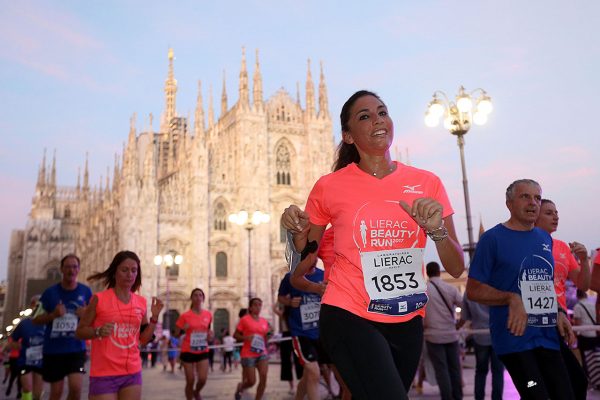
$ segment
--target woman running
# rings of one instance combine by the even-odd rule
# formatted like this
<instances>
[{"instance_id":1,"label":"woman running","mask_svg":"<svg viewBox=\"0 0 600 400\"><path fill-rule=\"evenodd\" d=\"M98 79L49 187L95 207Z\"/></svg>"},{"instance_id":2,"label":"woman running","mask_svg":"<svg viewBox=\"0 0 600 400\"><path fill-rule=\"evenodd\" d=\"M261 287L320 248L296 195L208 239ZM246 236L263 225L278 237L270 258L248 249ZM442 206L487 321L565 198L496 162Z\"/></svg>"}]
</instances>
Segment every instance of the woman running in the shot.
<instances>
[{"instance_id":1,"label":"woman running","mask_svg":"<svg viewBox=\"0 0 600 400\"><path fill-rule=\"evenodd\" d=\"M151 317L148 321L146 299L135 293L141 286L141 265L139 257L132 251L121 251L115 255L109 267L104 271L93 275L87 279L91 281L101 280L107 289L98 293L93 296L80 321L76 331L76 337L83 340L92 339L89 391L89 400L103 400L120 399L134 400L141 399L142 369L139 347L147 344L152 338L163 303L159 299L152 297Z\"/></svg>"},{"instance_id":2,"label":"woman running","mask_svg":"<svg viewBox=\"0 0 600 400\"><path fill-rule=\"evenodd\" d=\"M305 253L315 252L326 227L330 223L335 230L334 241L335 258L323 298L320 316L321 341L356 399L405 399L419 362L423 335L423 316L428 298L423 270L423 254L427 236L434 242L439 256L447 272L456 278L465 270L462 250L456 238L452 217L453 211L442 183L433 173L392 161L389 150L394 136L394 128L385 103L374 93L365 90L354 93L345 103L340 114L342 134L333 173L320 178L310 192L305 212L293 205L287 208L282 217L282 226L292 232L296 249Z\"/></svg>"},{"instance_id":3,"label":"woman running","mask_svg":"<svg viewBox=\"0 0 600 400\"><path fill-rule=\"evenodd\" d=\"M261 400L265 391L268 371L268 363L267 340L272 333L272 328L266 319L260 317L260 313L262 306L262 300L258 298L252 298L249 302L248 313L241 318L234 334L234 338L243 343L241 353L242 375L242 382L238 383L235 394L235 400L241 399L242 393L245 389L252 387L256 381L256 370L258 370L259 376L259 381L256 392L255 399Z\"/></svg>"},{"instance_id":4,"label":"woman running","mask_svg":"<svg viewBox=\"0 0 600 400\"><path fill-rule=\"evenodd\" d=\"M185 394L187 400L198 400L201 398L200 393L205 384L207 379L209 363L208 364L209 350L208 344L213 334L210 328L212 321L212 313L202 308L205 299L205 295L201 288L194 288L190 294L191 304L190 309L181 315L176 322L176 329L174 334L177 338L183 333L185 333L181 346L181 351L180 358L183 364L186 379Z\"/></svg>"}]
</instances>

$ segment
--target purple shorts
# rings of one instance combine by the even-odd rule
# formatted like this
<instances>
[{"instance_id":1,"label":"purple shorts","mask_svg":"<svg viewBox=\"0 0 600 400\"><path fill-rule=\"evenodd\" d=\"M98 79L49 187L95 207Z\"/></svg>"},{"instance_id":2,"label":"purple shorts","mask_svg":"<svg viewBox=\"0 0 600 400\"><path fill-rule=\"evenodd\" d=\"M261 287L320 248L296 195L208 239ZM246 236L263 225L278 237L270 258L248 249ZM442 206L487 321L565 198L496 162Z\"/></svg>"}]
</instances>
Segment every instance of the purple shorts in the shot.
<instances>
[{"instance_id":1,"label":"purple shorts","mask_svg":"<svg viewBox=\"0 0 600 400\"><path fill-rule=\"evenodd\" d=\"M99 395L113 393L118 393L118 391L126 387L136 385L142 385L142 375L141 371L137 373L125 375L94 377L90 377L89 382L89 395Z\"/></svg>"}]
</instances>

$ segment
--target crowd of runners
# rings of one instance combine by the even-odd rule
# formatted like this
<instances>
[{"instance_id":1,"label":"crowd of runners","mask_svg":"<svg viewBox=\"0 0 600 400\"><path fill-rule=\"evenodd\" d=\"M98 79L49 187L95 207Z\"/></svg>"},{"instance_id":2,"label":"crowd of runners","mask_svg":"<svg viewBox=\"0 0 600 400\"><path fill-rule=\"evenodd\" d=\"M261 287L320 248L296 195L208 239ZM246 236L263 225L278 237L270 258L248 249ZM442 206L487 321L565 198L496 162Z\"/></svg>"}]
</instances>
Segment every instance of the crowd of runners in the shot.
<instances>
[{"instance_id":1,"label":"crowd of runners","mask_svg":"<svg viewBox=\"0 0 600 400\"><path fill-rule=\"evenodd\" d=\"M483 398L489 359L499 358L523 399L585 399L588 385L587 375L571 349L576 339L569 320L565 286L568 279L582 292L600 289L600 270L591 269L587 249L578 242L565 243L549 236L558 228L558 213L554 202L542 198L542 185L528 178L510 182L504 197L510 217L482 234L469 269L464 301L456 290L445 288L439 279L441 267L428 264L425 277L424 248L429 238L446 273L458 279L466 267L454 227L453 210L441 180L435 174L391 160L390 150L395 131L385 103L374 92L358 91L347 100L340 113L342 136L333 171L317 180L303 209L293 204L283 211L281 221L288 234L290 272L280 281L276 311L293 348L300 379L295 389L295 399L319 399L319 380L324 379L332 395L330 379L338 380L342 399L407 399L422 358L423 344L436 363L435 373L443 399L461 399L460 376L456 374L455 342L438 341L433 333L437 329L454 329L455 313L447 298L455 305L471 304L469 314L473 328L489 329L488 341L475 347L488 358L477 358L476 398ZM22 321L13 332L5 349L13 352L11 370L19 378L21 399L40 399L44 381L49 383L51 400L81 398L86 362L86 343L91 343L88 399L142 399L143 354L140 349L153 342L163 304L159 298L147 299L137 294L141 281L141 261L133 251L117 252L107 269L88 278L101 283L105 289L93 294L89 287L77 280L81 262L75 254L66 255L61 262L62 281L32 299L33 316ZM159 338L156 352L167 358L173 372L177 356L185 373L185 387L174 398L201 399L215 351L212 313L204 307L206 296L200 287L190 293L190 309L180 315L169 337ZM239 400L247 389L255 387L255 399L261 399L268 390L269 342L275 330L261 314L263 301L252 297L232 333L219 331L217 348L223 353L222 369L231 371L239 347L241 375L234 397ZM282 379L289 380L292 364L282 366ZM494 384L493 398L501 398L502 386ZM573 322L587 325L580 312ZM486 319L483 325L475 326L480 314ZM316 268L319 258L325 269ZM596 312L589 316L596 325ZM600 264L600 255L591 263Z\"/></svg>"}]
</instances>

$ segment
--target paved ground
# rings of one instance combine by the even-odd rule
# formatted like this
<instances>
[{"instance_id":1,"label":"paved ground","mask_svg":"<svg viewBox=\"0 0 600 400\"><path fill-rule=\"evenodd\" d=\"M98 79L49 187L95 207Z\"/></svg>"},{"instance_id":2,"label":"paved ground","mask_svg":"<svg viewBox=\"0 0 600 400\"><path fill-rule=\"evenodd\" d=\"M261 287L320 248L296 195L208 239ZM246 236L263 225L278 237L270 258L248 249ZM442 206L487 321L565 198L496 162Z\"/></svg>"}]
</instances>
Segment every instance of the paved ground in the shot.
<instances>
[{"instance_id":1,"label":"paved ground","mask_svg":"<svg viewBox=\"0 0 600 400\"><path fill-rule=\"evenodd\" d=\"M143 372L143 390L142 399L147 400L169 400L184 399L184 386L185 380L182 371L177 370L172 374L163 370L161 365L154 368L146 368ZM210 373L207 384L202 392L202 398L206 400L225 399L230 400L234 398L234 391L241 374L241 367L231 373L224 373L218 370L220 364L215 364L215 371ZM293 400L293 394L289 392L289 384L279 380L280 364L270 364L265 400ZM463 378L465 382L464 395L465 400L473 399L474 358L469 354L464 361ZM439 393L437 387L424 383L423 394L418 395L413 388L409 394L410 399L439 399ZM504 399L509 400L519 398L508 375L505 375L505 382ZM588 399L600 400L600 392L591 390L588 393ZM243 396L243 400L254 399L254 387ZM323 386L321 386L322 399L327 398L327 392ZM83 399L87 398L87 380L86 376ZM486 398L490 398L491 383L488 378L488 391ZM14 399L16 394L13 388L13 394L9 399ZM1 398L6 387L4 384L2 388ZM48 399L46 394L43 399Z\"/></svg>"}]
</instances>

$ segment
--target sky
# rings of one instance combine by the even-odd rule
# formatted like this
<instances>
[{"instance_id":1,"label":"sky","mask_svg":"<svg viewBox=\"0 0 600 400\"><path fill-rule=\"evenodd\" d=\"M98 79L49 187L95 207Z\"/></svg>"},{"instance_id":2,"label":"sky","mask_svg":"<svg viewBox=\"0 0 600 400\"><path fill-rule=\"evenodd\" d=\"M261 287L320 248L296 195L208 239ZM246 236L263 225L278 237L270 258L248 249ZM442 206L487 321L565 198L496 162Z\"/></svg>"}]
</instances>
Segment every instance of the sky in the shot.
<instances>
[{"instance_id":1,"label":"sky","mask_svg":"<svg viewBox=\"0 0 600 400\"><path fill-rule=\"evenodd\" d=\"M455 211L454 219L460 241L467 242L465 211L459 153L455 137L442 127L426 128L423 117L434 90L441 90L453 98L461 84L468 90L484 88L491 97L494 109L486 125L473 127L465 137L465 153L474 228L477 232L481 220L486 229L509 218L503 195L510 181L527 177L541 182L544 197L555 200L561 219L556 237L569 242L577 240L591 250L600 247L600 174L598 121L583 119L600 94L600 3L596 1L414 1L289 1L285 0L203 1L18 1L0 0L0 279L5 279L11 230L25 228L43 153L47 149L49 163L55 150L58 186L76 186L78 172L89 152L90 182L98 183L127 139L131 114L137 113L138 132L148 127L148 114L153 112L155 132L165 103L163 88L167 74L169 46L175 52L175 75L178 82L177 111L181 116L193 115L200 79L206 108L211 85L218 117L224 72L230 106L236 103L242 46L246 51L250 78L254 72L255 52L258 48L265 99L283 87L295 98L297 81L300 85L302 105L309 57L313 79L318 84L319 62L323 62L336 143L339 139L339 109L354 91L365 88L377 92L386 103L395 125L394 146L411 165L435 172L444 182Z\"/></svg>"}]
</instances>

